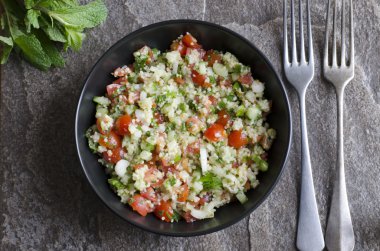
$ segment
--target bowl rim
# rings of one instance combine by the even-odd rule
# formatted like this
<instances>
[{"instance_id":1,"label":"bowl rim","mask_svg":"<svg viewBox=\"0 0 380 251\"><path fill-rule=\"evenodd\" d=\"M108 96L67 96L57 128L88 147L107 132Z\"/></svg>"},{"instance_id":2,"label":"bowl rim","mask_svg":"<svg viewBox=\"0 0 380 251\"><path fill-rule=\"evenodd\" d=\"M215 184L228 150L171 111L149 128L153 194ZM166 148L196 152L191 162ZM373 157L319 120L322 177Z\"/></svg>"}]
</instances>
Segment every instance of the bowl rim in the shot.
<instances>
[{"instance_id":1,"label":"bowl rim","mask_svg":"<svg viewBox=\"0 0 380 251\"><path fill-rule=\"evenodd\" d=\"M96 194L106 206L109 209L125 221L132 225L151 233L167 236L178 237L190 237L204 235L216 232L236 224L249 215L261 205L270 195L282 176L288 160L292 142L292 117L289 100L285 86L271 62L253 43L243 36L234 31L220 25L206 21L190 19L175 19L171 20L162 21L147 25L133 31L120 39L105 51L95 63L92 67L85 80L78 100L75 118L75 143L78 157L87 180ZM115 210L109 205L105 201L96 188L96 187L85 168L85 163L79 150L79 142L80 136L78 130L78 126L80 105L84 96L85 90L93 73L94 70L101 60L115 47L123 43L124 40L130 37L135 36L149 29L165 25L174 24L184 24L182 23L193 24L198 24L221 30L234 36L243 41L253 48L265 62L273 70L276 79L280 85L282 94L285 99L286 106L286 110L289 115L288 132L288 142L286 152L282 161L282 165L278 175L268 190L257 202L254 206L227 223L221 224L209 229L191 232L175 232L175 233L163 231L159 229L155 229L149 228L144 225L130 221Z\"/></svg>"}]
</instances>

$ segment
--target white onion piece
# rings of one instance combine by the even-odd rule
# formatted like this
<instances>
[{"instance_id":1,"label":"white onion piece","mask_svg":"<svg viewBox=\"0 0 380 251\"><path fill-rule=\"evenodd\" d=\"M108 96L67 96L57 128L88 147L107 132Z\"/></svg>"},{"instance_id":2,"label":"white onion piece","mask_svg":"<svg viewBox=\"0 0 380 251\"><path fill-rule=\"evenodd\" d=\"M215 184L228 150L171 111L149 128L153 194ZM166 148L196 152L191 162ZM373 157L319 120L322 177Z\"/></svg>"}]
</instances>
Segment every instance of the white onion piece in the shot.
<instances>
[{"instance_id":1,"label":"white onion piece","mask_svg":"<svg viewBox=\"0 0 380 251\"><path fill-rule=\"evenodd\" d=\"M206 173L209 169L208 163L207 160L207 152L205 147L201 146L200 149L200 161L201 165L202 173Z\"/></svg>"},{"instance_id":2,"label":"white onion piece","mask_svg":"<svg viewBox=\"0 0 380 251\"><path fill-rule=\"evenodd\" d=\"M115 172L119 177L123 177L125 174L127 170L128 165L129 167L129 162L126 160L122 159L118 161L115 166Z\"/></svg>"}]
</instances>

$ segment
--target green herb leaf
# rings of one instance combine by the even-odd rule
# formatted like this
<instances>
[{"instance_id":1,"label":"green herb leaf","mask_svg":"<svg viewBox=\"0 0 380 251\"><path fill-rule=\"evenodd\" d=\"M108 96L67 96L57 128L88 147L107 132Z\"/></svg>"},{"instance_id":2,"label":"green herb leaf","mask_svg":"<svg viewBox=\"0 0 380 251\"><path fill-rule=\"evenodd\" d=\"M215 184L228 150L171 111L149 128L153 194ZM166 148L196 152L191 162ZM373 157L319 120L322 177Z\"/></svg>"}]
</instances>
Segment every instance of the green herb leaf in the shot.
<instances>
[{"instance_id":1,"label":"green herb leaf","mask_svg":"<svg viewBox=\"0 0 380 251\"><path fill-rule=\"evenodd\" d=\"M53 66L62 67L65 65L65 61L64 60L54 43L50 40L49 39L46 34L41 31L36 31L35 34L40 41L44 46L43 49L50 59L51 63Z\"/></svg>"},{"instance_id":2,"label":"green herb leaf","mask_svg":"<svg viewBox=\"0 0 380 251\"><path fill-rule=\"evenodd\" d=\"M65 29L67 40L64 46L65 51L66 50L70 47L77 51L81 48L84 37L85 39L85 34L81 32L82 31L74 28L72 28L66 27Z\"/></svg>"},{"instance_id":3,"label":"green herb leaf","mask_svg":"<svg viewBox=\"0 0 380 251\"><path fill-rule=\"evenodd\" d=\"M171 217L172 220L176 222L178 222L181 218L181 216L177 211L173 210L173 215Z\"/></svg>"},{"instance_id":4,"label":"green herb leaf","mask_svg":"<svg viewBox=\"0 0 380 251\"><path fill-rule=\"evenodd\" d=\"M30 9L27 12L27 14L25 20L25 24L27 28L27 32L30 33L31 29L31 27L38 29L40 27L38 19L41 14L42 13L38 10Z\"/></svg>"},{"instance_id":5,"label":"green herb leaf","mask_svg":"<svg viewBox=\"0 0 380 251\"><path fill-rule=\"evenodd\" d=\"M48 15L66 26L81 28L90 28L94 27L98 25L104 21L107 15L107 9L104 3L100 0L96 0L86 5L81 5L59 8L61 9L56 9L48 12Z\"/></svg>"},{"instance_id":6,"label":"green herb leaf","mask_svg":"<svg viewBox=\"0 0 380 251\"><path fill-rule=\"evenodd\" d=\"M0 36L0 41L3 45L2 52L0 60L1 60L0 62L1 64L5 64L6 63L13 48L13 41L10 37L6 37Z\"/></svg>"},{"instance_id":7,"label":"green herb leaf","mask_svg":"<svg viewBox=\"0 0 380 251\"><path fill-rule=\"evenodd\" d=\"M31 34L25 35L27 34L23 34L14 39L15 44L20 48L25 58L31 63L38 68L44 70L48 69L51 65L52 64L50 58L45 52L40 42L36 37L35 35Z\"/></svg>"},{"instance_id":8,"label":"green herb leaf","mask_svg":"<svg viewBox=\"0 0 380 251\"><path fill-rule=\"evenodd\" d=\"M203 184L203 188L206 190L213 190L218 189L222 187L222 183L221 179L214 174L210 172L209 172L200 178L200 180Z\"/></svg>"}]
</instances>

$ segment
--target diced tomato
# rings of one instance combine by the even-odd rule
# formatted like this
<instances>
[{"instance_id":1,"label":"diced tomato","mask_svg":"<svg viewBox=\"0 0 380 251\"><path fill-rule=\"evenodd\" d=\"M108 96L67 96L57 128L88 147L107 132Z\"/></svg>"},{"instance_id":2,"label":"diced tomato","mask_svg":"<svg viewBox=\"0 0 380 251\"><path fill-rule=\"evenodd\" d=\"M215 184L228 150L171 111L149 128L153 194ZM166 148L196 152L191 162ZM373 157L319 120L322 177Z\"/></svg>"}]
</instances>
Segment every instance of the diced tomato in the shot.
<instances>
[{"instance_id":1,"label":"diced tomato","mask_svg":"<svg viewBox=\"0 0 380 251\"><path fill-rule=\"evenodd\" d=\"M175 77L174 80L177 84L181 85L185 83L185 80L183 78L179 77Z\"/></svg>"},{"instance_id":2,"label":"diced tomato","mask_svg":"<svg viewBox=\"0 0 380 251\"><path fill-rule=\"evenodd\" d=\"M145 216L148 214L146 213L152 212L153 208L152 208L148 205L148 201L142 196L138 194L135 194L129 201L129 203L133 210L138 212L140 215Z\"/></svg>"},{"instance_id":3,"label":"diced tomato","mask_svg":"<svg viewBox=\"0 0 380 251\"><path fill-rule=\"evenodd\" d=\"M216 142L223 140L225 138L227 138L227 134L222 125L216 123L212 125L205 131L204 135L209 141Z\"/></svg>"},{"instance_id":4,"label":"diced tomato","mask_svg":"<svg viewBox=\"0 0 380 251\"><path fill-rule=\"evenodd\" d=\"M230 115L228 114L226 110L222 110L218 112L218 120L215 122L223 126L226 126L228 123L230 119Z\"/></svg>"},{"instance_id":5,"label":"diced tomato","mask_svg":"<svg viewBox=\"0 0 380 251\"><path fill-rule=\"evenodd\" d=\"M106 118L104 116L97 118L97 119L96 123L98 131L102 134L106 134L113 128L111 127L107 130L103 130L103 129L101 125L102 121L104 123L106 123L106 119L108 118Z\"/></svg>"},{"instance_id":6,"label":"diced tomato","mask_svg":"<svg viewBox=\"0 0 380 251\"><path fill-rule=\"evenodd\" d=\"M248 73L244 75L239 77L238 80L241 83L245 85L251 85L253 82L253 76L252 78L251 73Z\"/></svg>"},{"instance_id":7,"label":"diced tomato","mask_svg":"<svg viewBox=\"0 0 380 251\"><path fill-rule=\"evenodd\" d=\"M188 153L195 154L199 154L200 152L200 142L198 141L196 141L192 143L187 146L186 150Z\"/></svg>"},{"instance_id":8,"label":"diced tomato","mask_svg":"<svg viewBox=\"0 0 380 251\"><path fill-rule=\"evenodd\" d=\"M232 86L232 81L228 79L224 79L224 78L219 76L217 80L217 81L219 85L228 87Z\"/></svg>"},{"instance_id":9,"label":"diced tomato","mask_svg":"<svg viewBox=\"0 0 380 251\"><path fill-rule=\"evenodd\" d=\"M118 147L111 150L106 150L108 151L103 152L103 158L108 162L115 164L120 160L121 160L124 153L123 149L120 147Z\"/></svg>"},{"instance_id":10,"label":"diced tomato","mask_svg":"<svg viewBox=\"0 0 380 251\"><path fill-rule=\"evenodd\" d=\"M209 97L209 101L210 101L212 105L216 105L218 100L216 100L218 99L213 96L211 94Z\"/></svg>"},{"instance_id":11,"label":"diced tomato","mask_svg":"<svg viewBox=\"0 0 380 251\"><path fill-rule=\"evenodd\" d=\"M157 174L159 171L155 166L154 167L150 167L145 173L144 180L145 181L148 183L153 184L157 182L158 181Z\"/></svg>"},{"instance_id":12,"label":"diced tomato","mask_svg":"<svg viewBox=\"0 0 380 251\"><path fill-rule=\"evenodd\" d=\"M141 192L141 195L145 198L153 202L156 202L157 198L155 191L152 187L148 187L144 192Z\"/></svg>"},{"instance_id":13,"label":"diced tomato","mask_svg":"<svg viewBox=\"0 0 380 251\"><path fill-rule=\"evenodd\" d=\"M174 212L172 208L171 203L168 201L164 201L162 200L159 205L155 207L154 213L158 218L164 221L169 222L173 219Z\"/></svg>"},{"instance_id":14,"label":"diced tomato","mask_svg":"<svg viewBox=\"0 0 380 251\"><path fill-rule=\"evenodd\" d=\"M204 58L205 61L208 62L208 66L211 67L212 67L215 62L221 62L222 60L222 59L221 55L213 50L208 50L205 55Z\"/></svg>"},{"instance_id":15,"label":"diced tomato","mask_svg":"<svg viewBox=\"0 0 380 251\"><path fill-rule=\"evenodd\" d=\"M206 78L206 76L199 73L195 70L192 70L192 72L191 76L194 83L202 87L204 86Z\"/></svg>"},{"instance_id":16,"label":"diced tomato","mask_svg":"<svg viewBox=\"0 0 380 251\"><path fill-rule=\"evenodd\" d=\"M182 38L182 42L183 42L185 46L192 48L200 48L202 47L198 44L196 39L189 33L185 34Z\"/></svg>"},{"instance_id":17,"label":"diced tomato","mask_svg":"<svg viewBox=\"0 0 380 251\"><path fill-rule=\"evenodd\" d=\"M196 218L192 216L190 211L188 211L182 214L183 219L184 218L187 223L189 223L193 222L197 220Z\"/></svg>"},{"instance_id":18,"label":"diced tomato","mask_svg":"<svg viewBox=\"0 0 380 251\"><path fill-rule=\"evenodd\" d=\"M186 122L186 126L189 132L193 134L197 134L201 129L202 123L199 119L198 117L190 117Z\"/></svg>"},{"instance_id":19,"label":"diced tomato","mask_svg":"<svg viewBox=\"0 0 380 251\"><path fill-rule=\"evenodd\" d=\"M157 123L160 124L164 123L165 122L165 118L164 115L159 112L155 112L154 115L154 117Z\"/></svg>"},{"instance_id":20,"label":"diced tomato","mask_svg":"<svg viewBox=\"0 0 380 251\"><path fill-rule=\"evenodd\" d=\"M116 91L117 91L119 87L122 87L120 86L122 85L118 84L112 83L114 84L107 85L106 88L107 94L109 97L113 95L115 92Z\"/></svg>"},{"instance_id":21,"label":"diced tomato","mask_svg":"<svg viewBox=\"0 0 380 251\"><path fill-rule=\"evenodd\" d=\"M124 136L125 135L130 134L129 129L129 125L131 124L132 120L131 116L127 114L125 114L117 119L116 124L115 122L116 130L117 134Z\"/></svg>"},{"instance_id":22,"label":"diced tomato","mask_svg":"<svg viewBox=\"0 0 380 251\"><path fill-rule=\"evenodd\" d=\"M107 148L108 149L113 149L121 146L121 140L120 138L115 132L111 131L106 135L101 135L99 140L99 144L102 146Z\"/></svg>"},{"instance_id":23,"label":"diced tomato","mask_svg":"<svg viewBox=\"0 0 380 251\"><path fill-rule=\"evenodd\" d=\"M228 138L228 145L232 147L237 148L237 149L248 144L248 140L247 136L243 133L242 134L242 130L235 130L231 132Z\"/></svg>"},{"instance_id":24,"label":"diced tomato","mask_svg":"<svg viewBox=\"0 0 380 251\"><path fill-rule=\"evenodd\" d=\"M187 47L183 45L182 41L181 43L177 41L174 41L171 45L171 50L174 51L179 51L181 55L182 56L186 55L186 53Z\"/></svg>"},{"instance_id":25,"label":"diced tomato","mask_svg":"<svg viewBox=\"0 0 380 251\"><path fill-rule=\"evenodd\" d=\"M112 84L116 84L127 83L128 82L127 78L123 77L119 77L119 78L113 81Z\"/></svg>"},{"instance_id":26,"label":"diced tomato","mask_svg":"<svg viewBox=\"0 0 380 251\"><path fill-rule=\"evenodd\" d=\"M179 189L179 192L177 200L180 202L185 202L187 200L189 193L189 188L187 184L182 185Z\"/></svg>"}]
</instances>

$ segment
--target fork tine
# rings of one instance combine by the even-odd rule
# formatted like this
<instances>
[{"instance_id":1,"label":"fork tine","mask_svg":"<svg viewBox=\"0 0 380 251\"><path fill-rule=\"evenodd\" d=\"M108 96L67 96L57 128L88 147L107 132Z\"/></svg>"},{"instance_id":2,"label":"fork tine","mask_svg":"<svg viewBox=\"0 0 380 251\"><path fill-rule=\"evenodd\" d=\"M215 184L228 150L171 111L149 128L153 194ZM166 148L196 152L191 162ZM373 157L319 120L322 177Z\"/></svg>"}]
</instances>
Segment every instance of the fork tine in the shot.
<instances>
[{"instance_id":1,"label":"fork tine","mask_svg":"<svg viewBox=\"0 0 380 251\"><path fill-rule=\"evenodd\" d=\"M300 45L300 54L301 52L300 59L300 63L302 64L306 62L305 59L304 39L303 24L303 17L302 4L302 0L299 0L299 27Z\"/></svg>"},{"instance_id":2,"label":"fork tine","mask_svg":"<svg viewBox=\"0 0 380 251\"><path fill-rule=\"evenodd\" d=\"M350 67L354 67L354 35L353 18L353 11L352 0L350 0L350 33Z\"/></svg>"},{"instance_id":3,"label":"fork tine","mask_svg":"<svg viewBox=\"0 0 380 251\"><path fill-rule=\"evenodd\" d=\"M330 10L331 4L330 0L328 0L328 4L327 11L326 20L325 37L324 54L324 60L323 58L324 63L324 67L327 68L329 65L329 32L330 14Z\"/></svg>"},{"instance_id":4,"label":"fork tine","mask_svg":"<svg viewBox=\"0 0 380 251\"><path fill-rule=\"evenodd\" d=\"M294 0L291 0L291 23L292 41L292 64L297 63L297 53L296 38L295 25L294 8Z\"/></svg>"},{"instance_id":5,"label":"fork tine","mask_svg":"<svg viewBox=\"0 0 380 251\"><path fill-rule=\"evenodd\" d=\"M310 9L309 0L307 0L307 22L308 40L308 52L309 64L314 64L313 48L312 31L311 21L310 14Z\"/></svg>"},{"instance_id":6,"label":"fork tine","mask_svg":"<svg viewBox=\"0 0 380 251\"><path fill-rule=\"evenodd\" d=\"M283 46L284 46L283 50L284 56L283 54L284 61L284 65L288 65L289 64L288 53L288 45L287 22L287 0L283 0L283 36Z\"/></svg>"},{"instance_id":7,"label":"fork tine","mask_svg":"<svg viewBox=\"0 0 380 251\"><path fill-rule=\"evenodd\" d=\"M337 0L334 0L334 11L333 28L333 40L332 57L332 66L337 66L337 47L336 43L337 23Z\"/></svg>"},{"instance_id":8,"label":"fork tine","mask_svg":"<svg viewBox=\"0 0 380 251\"><path fill-rule=\"evenodd\" d=\"M341 25L341 60L340 64L341 66L345 66L346 64L346 53L345 36L345 12L345 0L342 0L342 5L341 16L342 14Z\"/></svg>"}]
</instances>

